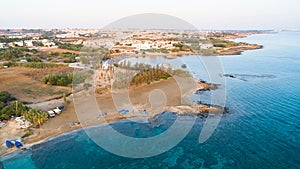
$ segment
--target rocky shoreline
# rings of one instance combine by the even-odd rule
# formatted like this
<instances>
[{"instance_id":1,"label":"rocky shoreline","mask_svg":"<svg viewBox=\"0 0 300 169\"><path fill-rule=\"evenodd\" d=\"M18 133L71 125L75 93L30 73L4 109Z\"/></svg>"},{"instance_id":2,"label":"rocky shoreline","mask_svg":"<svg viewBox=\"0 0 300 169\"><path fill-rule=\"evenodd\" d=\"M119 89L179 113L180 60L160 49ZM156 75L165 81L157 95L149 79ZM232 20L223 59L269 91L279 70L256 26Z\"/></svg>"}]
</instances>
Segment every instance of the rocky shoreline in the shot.
<instances>
[{"instance_id":1,"label":"rocky shoreline","mask_svg":"<svg viewBox=\"0 0 300 169\"><path fill-rule=\"evenodd\" d=\"M148 52L143 54L125 53L112 54L110 55L111 57L120 56L127 55L125 56L136 57L152 57L163 56L169 59L173 59L179 57L177 56L190 55L196 55L211 56L215 56L234 55L241 55L244 51L262 49L263 47L263 45L253 44L242 43L242 45L234 46L226 48L218 49L217 49L215 53L207 54L203 54L205 53L195 51L183 52L162 53L152 53Z\"/></svg>"},{"instance_id":2,"label":"rocky shoreline","mask_svg":"<svg viewBox=\"0 0 300 169\"><path fill-rule=\"evenodd\" d=\"M243 51L253 50L262 49L263 47L262 45L252 44L246 44L244 45L231 47L222 49L223 50L218 50L217 53L219 55L241 55Z\"/></svg>"}]
</instances>

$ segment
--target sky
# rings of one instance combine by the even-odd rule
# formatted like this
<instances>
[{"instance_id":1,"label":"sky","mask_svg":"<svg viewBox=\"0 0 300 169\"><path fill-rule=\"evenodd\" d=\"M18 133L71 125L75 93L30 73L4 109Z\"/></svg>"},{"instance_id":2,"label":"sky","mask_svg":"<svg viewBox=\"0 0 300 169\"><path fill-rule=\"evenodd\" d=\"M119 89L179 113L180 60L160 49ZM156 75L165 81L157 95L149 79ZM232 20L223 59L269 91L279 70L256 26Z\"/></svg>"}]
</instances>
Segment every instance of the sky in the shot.
<instances>
[{"instance_id":1,"label":"sky","mask_svg":"<svg viewBox=\"0 0 300 169\"><path fill-rule=\"evenodd\" d=\"M178 17L190 23L199 29L291 29L295 29L300 30L300 14L299 10L300 0L105 0L14 0L0 0L0 29L15 28L101 28L121 18L132 15L146 13L157 13L170 15Z\"/></svg>"}]
</instances>

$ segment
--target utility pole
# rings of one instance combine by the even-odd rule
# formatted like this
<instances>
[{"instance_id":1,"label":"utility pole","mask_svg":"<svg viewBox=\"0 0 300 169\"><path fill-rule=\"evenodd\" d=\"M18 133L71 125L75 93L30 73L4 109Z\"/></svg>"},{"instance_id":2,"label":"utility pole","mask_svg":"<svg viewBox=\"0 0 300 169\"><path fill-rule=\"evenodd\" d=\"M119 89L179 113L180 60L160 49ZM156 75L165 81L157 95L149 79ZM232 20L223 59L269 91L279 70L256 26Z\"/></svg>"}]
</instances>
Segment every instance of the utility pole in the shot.
<instances>
[{"instance_id":1,"label":"utility pole","mask_svg":"<svg viewBox=\"0 0 300 169\"><path fill-rule=\"evenodd\" d=\"M18 101L16 101L16 114L18 111Z\"/></svg>"}]
</instances>

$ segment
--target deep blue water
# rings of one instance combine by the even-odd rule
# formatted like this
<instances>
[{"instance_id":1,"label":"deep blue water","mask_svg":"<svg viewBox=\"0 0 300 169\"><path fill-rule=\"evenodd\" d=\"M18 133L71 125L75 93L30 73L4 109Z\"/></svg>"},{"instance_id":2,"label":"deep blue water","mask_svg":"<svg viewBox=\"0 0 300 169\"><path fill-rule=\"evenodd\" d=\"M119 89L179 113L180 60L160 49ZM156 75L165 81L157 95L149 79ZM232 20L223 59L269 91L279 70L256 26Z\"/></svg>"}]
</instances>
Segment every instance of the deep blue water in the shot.
<instances>
[{"instance_id":1,"label":"deep blue water","mask_svg":"<svg viewBox=\"0 0 300 169\"><path fill-rule=\"evenodd\" d=\"M239 78L226 80L227 96L226 105L229 109L229 113L224 115L218 127L211 137L204 144L199 144L198 137L205 120L197 117L197 122L186 138L170 151L154 157L139 159L134 159L116 156L104 150L91 141L83 131L78 131L58 137L47 142L34 146L28 150L8 158L4 158L0 167L7 168L20 168L24 169L35 168L120 168L290 168L300 168L300 39L300 32L282 32L277 34L261 35L256 35L240 40L264 45L264 49L244 52L242 56L228 56L220 57L225 73L234 74ZM171 113L162 114L160 127L154 127L148 124L140 124L124 121L111 124L129 136L144 137L156 135L166 130L173 122L176 117ZM197 61L199 56L188 56L180 58L197 77L205 80L209 80ZM138 60L155 64L165 60L164 58L152 59L144 58ZM175 66L179 60L170 60ZM192 99L196 100L200 97L193 94ZM206 97L200 98L206 101L209 97L209 93ZM132 63L138 59L132 58Z\"/></svg>"}]
</instances>

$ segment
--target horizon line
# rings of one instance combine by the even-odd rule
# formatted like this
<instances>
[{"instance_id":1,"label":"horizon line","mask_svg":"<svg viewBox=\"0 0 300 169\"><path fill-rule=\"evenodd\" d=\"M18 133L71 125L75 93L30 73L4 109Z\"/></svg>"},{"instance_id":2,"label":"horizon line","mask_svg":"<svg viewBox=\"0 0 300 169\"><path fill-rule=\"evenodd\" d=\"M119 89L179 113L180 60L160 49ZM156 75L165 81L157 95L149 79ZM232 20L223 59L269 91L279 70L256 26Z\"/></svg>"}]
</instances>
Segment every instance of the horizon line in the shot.
<instances>
[{"instance_id":1,"label":"horizon line","mask_svg":"<svg viewBox=\"0 0 300 169\"><path fill-rule=\"evenodd\" d=\"M74 29L72 30L81 29L87 29L106 30L169 30L194 31L278 31L276 30L285 31L300 31L300 29L275 29L277 28L271 29L252 29L254 28L247 29L243 29L239 28L235 29L198 29L159 29L151 28L147 29L133 28L113 28L109 29L105 28L87 27L59 27L61 28L55 27L41 27L39 28L35 27L31 28L27 27L5 27L7 28L0 27L0 30L11 30L9 29L16 30L23 30L21 29L28 30L34 30L57 29Z\"/></svg>"}]
</instances>

